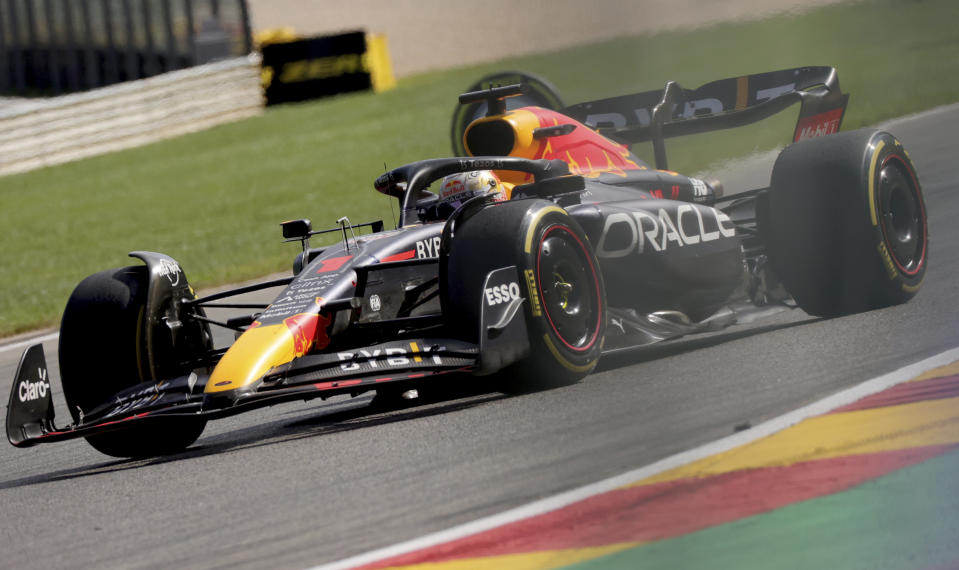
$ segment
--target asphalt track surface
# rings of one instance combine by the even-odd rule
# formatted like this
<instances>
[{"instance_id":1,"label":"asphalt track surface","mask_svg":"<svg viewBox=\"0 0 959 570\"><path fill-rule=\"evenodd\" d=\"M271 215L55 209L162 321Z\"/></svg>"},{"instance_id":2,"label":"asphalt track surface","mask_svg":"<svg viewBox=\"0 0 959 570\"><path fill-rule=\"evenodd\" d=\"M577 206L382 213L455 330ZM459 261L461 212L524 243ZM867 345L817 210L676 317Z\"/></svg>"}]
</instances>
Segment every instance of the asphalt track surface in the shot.
<instances>
[{"instance_id":1,"label":"asphalt track surface","mask_svg":"<svg viewBox=\"0 0 959 570\"><path fill-rule=\"evenodd\" d=\"M927 203L931 241L930 267L920 294L908 305L832 320L812 319L795 310L714 335L610 355L602 360L599 370L575 386L509 398L474 385L459 390L424 390L421 406L376 412L367 409L368 399L287 404L213 422L195 445L179 456L145 461L120 461L101 455L79 439L20 450L0 445L0 567L245 567L298 568L334 561L484 517L633 469L733 433L879 375L959 345L959 246L956 145L953 133L959 130L959 107L954 106L893 123L887 127L904 142L918 168ZM0 390L6 398L20 352L0 346ZM53 368L59 423L69 419ZM56 341L44 344L51 365L56 362Z\"/></svg>"}]
</instances>

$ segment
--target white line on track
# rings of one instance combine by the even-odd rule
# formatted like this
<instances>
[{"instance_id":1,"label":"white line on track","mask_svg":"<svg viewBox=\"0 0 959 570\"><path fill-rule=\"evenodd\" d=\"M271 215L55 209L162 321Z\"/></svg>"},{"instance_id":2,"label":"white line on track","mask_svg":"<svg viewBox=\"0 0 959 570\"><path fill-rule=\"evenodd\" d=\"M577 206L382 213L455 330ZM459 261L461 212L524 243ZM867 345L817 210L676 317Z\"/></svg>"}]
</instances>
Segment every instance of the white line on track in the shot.
<instances>
[{"instance_id":1,"label":"white line on track","mask_svg":"<svg viewBox=\"0 0 959 570\"><path fill-rule=\"evenodd\" d=\"M44 335L30 338L22 341L16 342L10 344L0 345L0 353L15 350L22 349L34 344L59 339L59 332L55 332Z\"/></svg>"},{"instance_id":2,"label":"white line on track","mask_svg":"<svg viewBox=\"0 0 959 570\"><path fill-rule=\"evenodd\" d=\"M675 455L623 474L491 516L395 545L376 550L339 561L314 567L312 570L337 570L355 567L434 546L495 528L513 522L557 510L571 504L709 456L717 454L768 436L796 424L805 419L825 413L911 379L928 370L959 360L959 346L875 378L811 404L760 424L750 429Z\"/></svg>"},{"instance_id":3,"label":"white line on track","mask_svg":"<svg viewBox=\"0 0 959 570\"><path fill-rule=\"evenodd\" d=\"M959 103L952 103L928 109L915 113L886 120L878 124L878 128L885 129L893 128L898 125L904 123L923 119L943 113L947 113L955 111L959 107Z\"/></svg>"}]
</instances>

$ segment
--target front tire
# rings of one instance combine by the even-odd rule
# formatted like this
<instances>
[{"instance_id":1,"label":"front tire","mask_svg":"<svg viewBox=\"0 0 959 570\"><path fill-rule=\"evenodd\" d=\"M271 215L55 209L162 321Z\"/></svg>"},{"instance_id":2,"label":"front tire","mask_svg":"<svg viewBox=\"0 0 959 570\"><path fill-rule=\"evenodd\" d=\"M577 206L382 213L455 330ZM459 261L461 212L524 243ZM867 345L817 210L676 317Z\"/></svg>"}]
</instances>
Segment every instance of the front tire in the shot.
<instances>
[{"instance_id":1,"label":"front tire","mask_svg":"<svg viewBox=\"0 0 959 570\"><path fill-rule=\"evenodd\" d=\"M446 263L446 314L451 315L460 336L475 340L478 333L485 278L490 271L507 266L517 266L517 284L528 292L525 313L530 349L528 356L502 372L507 391L523 391L549 388L575 383L594 370L601 353L606 325L605 290L597 260L582 229L563 209L548 201L521 200L487 207L468 220L456 231Z\"/></svg>"},{"instance_id":2,"label":"front tire","mask_svg":"<svg viewBox=\"0 0 959 570\"><path fill-rule=\"evenodd\" d=\"M62 318L59 345L59 364L65 399L75 421L80 421L82 413L87 413L107 401L120 390L152 380L146 363L143 342L144 314L148 287L147 268L142 265L99 272L84 279L71 294ZM179 452L197 440L206 425L204 420L189 418L164 418L149 421L141 420L131 426L86 437L88 443L102 453L117 457L146 457Z\"/></svg>"},{"instance_id":3,"label":"front tire","mask_svg":"<svg viewBox=\"0 0 959 570\"><path fill-rule=\"evenodd\" d=\"M770 260L776 273L801 308L812 316L834 317L904 303L918 292L928 264L928 233L925 205L915 168L901 143L890 134L882 131L860 130L802 141L786 148L778 158L772 172L768 217L763 229L767 237Z\"/></svg>"}]
</instances>

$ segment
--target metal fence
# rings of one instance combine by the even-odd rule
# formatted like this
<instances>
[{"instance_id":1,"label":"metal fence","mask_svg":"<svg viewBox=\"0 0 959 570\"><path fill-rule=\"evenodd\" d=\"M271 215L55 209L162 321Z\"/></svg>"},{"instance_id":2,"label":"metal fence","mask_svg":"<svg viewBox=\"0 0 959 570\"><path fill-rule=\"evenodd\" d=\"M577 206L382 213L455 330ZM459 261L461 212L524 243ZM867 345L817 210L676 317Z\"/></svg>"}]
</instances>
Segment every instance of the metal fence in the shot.
<instances>
[{"instance_id":1,"label":"metal fence","mask_svg":"<svg viewBox=\"0 0 959 570\"><path fill-rule=\"evenodd\" d=\"M53 95L84 90L151 76L216 60L251 53L250 23L246 0L0 0L0 92L21 95Z\"/></svg>"}]
</instances>

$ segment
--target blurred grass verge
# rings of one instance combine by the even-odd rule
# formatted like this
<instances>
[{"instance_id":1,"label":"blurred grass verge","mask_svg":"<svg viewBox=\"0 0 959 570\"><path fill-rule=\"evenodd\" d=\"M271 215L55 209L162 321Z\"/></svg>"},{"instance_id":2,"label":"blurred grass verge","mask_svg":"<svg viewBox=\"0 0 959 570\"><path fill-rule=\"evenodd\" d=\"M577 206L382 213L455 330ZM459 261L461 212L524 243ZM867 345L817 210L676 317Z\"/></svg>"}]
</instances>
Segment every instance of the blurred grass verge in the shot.
<instances>
[{"instance_id":1,"label":"blurred grass verge","mask_svg":"<svg viewBox=\"0 0 959 570\"><path fill-rule=\"evenodd\" d=\"M88 273L135 262L124 257L127 251L142 249L165 252L181 262L194 287L206 287L253 278L289 268L297 246L280 242L279 221L300 217L312 218L315 228L327 227L344 214L355 222L393 218L389 200L372 190L372 180L387 167L449 154L449 121L458 93L484 74L511 68L540 74L556 84L568 103L663 87L668 79L692 88L714 79L805 65L837 66L842 89L852 94L843 127L847 130L959 100L959 4L953 0L867 0L754 22L721 24L706 28L619 39L584 47L410 77L388 93L352 95L270 109L265 115L151 145L0 179L0 225L3 237L0 264L0 337L55 324L73 286ZM701 171L726 159L788 143L799 107L750 128L669 141L670 167L683 172ZM638 154L649 159L650 149L637 147Z\"/></svg>"}]
</instances>

